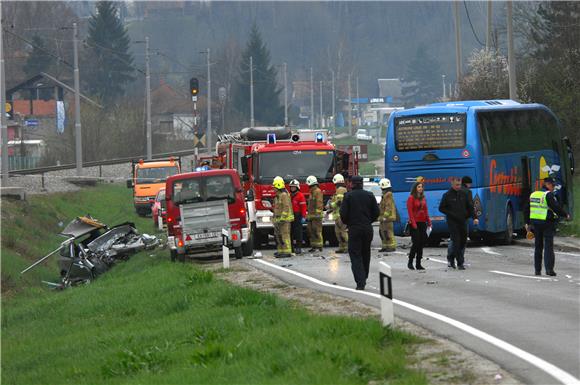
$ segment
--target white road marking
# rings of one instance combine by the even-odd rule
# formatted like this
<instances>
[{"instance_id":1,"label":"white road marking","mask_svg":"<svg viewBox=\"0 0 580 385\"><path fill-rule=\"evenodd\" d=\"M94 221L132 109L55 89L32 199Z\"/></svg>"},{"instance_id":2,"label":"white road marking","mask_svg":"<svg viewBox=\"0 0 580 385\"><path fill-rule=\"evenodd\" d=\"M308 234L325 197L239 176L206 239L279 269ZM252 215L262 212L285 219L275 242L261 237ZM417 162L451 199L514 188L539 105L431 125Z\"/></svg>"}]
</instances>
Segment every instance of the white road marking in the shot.
<instances>
[{"instance_id":1,"label":"white road marking","mask_svg":"<svg viewBox=\"0 0 580 385\"><path fill-rule=\"evenodd\" d=\"M580 254L568 252L554 251L555 254L567 255L576 257L580 257ZM524 247L510 246L508 247L520 250L525 250L530 252L531 253L535 252L533 247L528 248Z\"/></svg>"},{"instance_id":2,"label":"white road marking","mask_svg":"<svg viewBox=\"0 0 580 385\"><path fill-rule=\"evenodd\" d=\"M402 255L406 255L408 254L400 251L396 251L393 253Z\"/></svg>"},{"instance_id":3,"label":"white road marking","mask_svg":"<svg viewBox=\"0 0 580 385\"><path fill-rule=\"evenodd\" d=\"M562 383L569 385L580 385L580 380L567 372L544 360L511 344L464 323L451 318L411 304L397 299L393 299L393 303L448 324L485 341L525 361L546 373ZM299 277L319 285L339 290L361 294L380 299L380 295L376 293L372 293L353 289L337 285L330 284L305 274L290 270L262 260L254 260L254 261Z\"/></svg>"},{"instance_id":4,"label":"white road marking","mask_svg":"<svg viewBox=\"0 0 580 385\"><path fill-rule=\"evenodd\" d=\"M489 271L492 273L516 277L526 278L544 280L552 280L552 278L548 277L534 276L522 275L513 273L498 271L493 270L495 271Z\"/></svg>"},{"instance_id":5,"label":"white road marking","mask_svg":"<svg viewBox=\"0 0 580 385\"><path fill-rule=\"evenodd\" d=\"M495 255L500 255L502 254L492 251L490 247L481 247L481 250L486 253L488 254Z\"/></svg>"},{"instance_id":6,"label":"white road marking","mask_svg":"<svg viewBox=\"0 0 580 385\"><path fill-rule=\"evenodd\" d=\"M446 261L444 261L436 258L430 257L428 257L429 260L437 263L446 264L447 266L448 262Z\"/></svg>"}]
</instances>

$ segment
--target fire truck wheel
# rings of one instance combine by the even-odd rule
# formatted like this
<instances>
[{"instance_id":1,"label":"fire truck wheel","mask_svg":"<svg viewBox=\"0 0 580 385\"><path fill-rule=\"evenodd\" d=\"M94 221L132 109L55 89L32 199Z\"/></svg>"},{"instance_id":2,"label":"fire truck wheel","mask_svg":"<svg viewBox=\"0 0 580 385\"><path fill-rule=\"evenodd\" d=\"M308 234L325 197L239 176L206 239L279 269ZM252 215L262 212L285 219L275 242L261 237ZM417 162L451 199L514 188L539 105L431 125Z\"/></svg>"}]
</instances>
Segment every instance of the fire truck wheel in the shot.
<instances>
[{"instance_id":1,"label":"fire truck wheel","mask_svg":"<svg viewBox=\"0 0 580 385\"><path fill-rule=\"evenodd\" d=\"M175 262L177 258L177 251L175 250L170 250L170 257L172 262Z\"/></svg>"},{"instance_id":2,"label":"fire truck wheel","mask_svg":"<svg viewBox=\"0 0 580 385\"><path fill-rule=\"evenodd\" d=\"M243 254L241 245L240 247L237 247L234 249L235 253L235 258L238 259L242 259Z\"/></svg>"},{"instance_id":3,"label":"fire truck wheel","mask_svg":"<svg viewBox=\"0 0 580 385\"><path fill-rule=\"evenodd\" d=\"M243 256L251 256L253 252L254 244L253 236L253 232L251 232L249 238L247 242L242 244L242 250Z\"/></svg>"}]
</instances>

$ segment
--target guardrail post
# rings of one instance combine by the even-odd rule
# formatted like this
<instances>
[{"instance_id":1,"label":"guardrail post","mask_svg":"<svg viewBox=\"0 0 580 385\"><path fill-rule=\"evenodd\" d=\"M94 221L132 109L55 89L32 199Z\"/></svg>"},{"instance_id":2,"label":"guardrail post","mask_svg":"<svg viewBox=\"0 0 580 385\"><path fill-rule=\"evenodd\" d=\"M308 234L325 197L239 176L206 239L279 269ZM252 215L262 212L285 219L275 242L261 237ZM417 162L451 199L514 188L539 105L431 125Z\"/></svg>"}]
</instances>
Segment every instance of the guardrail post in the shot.
<instances>
[{"instance_id":1,"label":"guardrail post","mask_svg":"<svg viewBox=\"0 0 580 385\"><path fill-rule=\"evenodd\" d=\"M99 165L99 176L101 179L102 175L102 165Z\"/></svg>"},{"instance_id":2,"label":"guardrail post","mask_svg":"<svg viewBox=\"0 0 580 385\"><path fill-rule=\"evenodd\" d=\"M392 288L391 267L386 263L381 261L379 264L379 280L380 284L381 304L381 318L383 326L388 326L392 325L394 321L394 317L392 297Z\"/></svg>"},{"instance_id":3,"label":"guardrail post","mask_svg":"<svg viewBox=\"0 0 580 385\"><path fill-rule=\"evenodd\" d=\"M224 228L223 230L222 228L222 244L223 264L223 268L226 269L230 267L229 254L229 246L228 248L229 241L229 235L230 235L228 230Z\"/></svg>"},{"instance_id":4,"label":"guardrail post","mask_svg":"<svg viewBox=\"0 0 580 385\"><path fill-rule=\"evenodd\" d=\"M46 190L45 185L45 173L41 173L41 188L42 190Z\"/></svg>"}]
</instances>

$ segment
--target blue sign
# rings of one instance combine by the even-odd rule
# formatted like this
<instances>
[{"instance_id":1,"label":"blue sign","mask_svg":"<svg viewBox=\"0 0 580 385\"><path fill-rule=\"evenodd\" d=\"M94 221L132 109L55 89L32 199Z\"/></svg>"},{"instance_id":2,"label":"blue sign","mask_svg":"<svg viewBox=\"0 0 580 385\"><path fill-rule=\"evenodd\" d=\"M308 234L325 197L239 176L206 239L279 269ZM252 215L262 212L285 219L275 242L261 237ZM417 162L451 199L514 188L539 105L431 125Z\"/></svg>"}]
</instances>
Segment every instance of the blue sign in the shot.
<instances>
[{"instance_id":1,"label":"blue sign","mask_svg":"<svg viewBox=\"0 0 580 385\"><path fill-rule=\"evenodd\" d=\"M28 119L30 120L25 120L24 125L27 126L38 126L38 120L34 119Z\"/></svg>"}]
</instances>

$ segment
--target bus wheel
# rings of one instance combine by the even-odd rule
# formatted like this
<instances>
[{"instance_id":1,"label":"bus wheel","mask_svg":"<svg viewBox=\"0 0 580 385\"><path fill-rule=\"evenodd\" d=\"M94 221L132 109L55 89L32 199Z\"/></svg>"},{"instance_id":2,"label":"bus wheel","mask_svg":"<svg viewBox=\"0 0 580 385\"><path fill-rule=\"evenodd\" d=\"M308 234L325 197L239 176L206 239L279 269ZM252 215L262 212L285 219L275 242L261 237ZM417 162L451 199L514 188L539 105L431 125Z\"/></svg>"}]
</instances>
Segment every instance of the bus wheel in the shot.
<instances>
[{"instance_id":1,"label":"bus wheel","mask_svg":"<svg viewBox=\"0 0 580 385\"><path fill-rule=\"evenodd\" d=\"M426 245L429 247L439 247L440 244L442 240L440 237L436 236L437 237L429 237L426 242Z\"/></svg>"},{"instance_id":2,"label":"bus wheel","mask_svg":"<svg viewBox=\"0 0 580 385\"><path fill-rule=\"evenodd\" d=\"M500 241L502 245L508 245L512 244L513 240L514 229L513 222L513 216L511 208L509 205L507 210L506 217L506 229L503 234Z\"/></svg>"}]
</instances>

